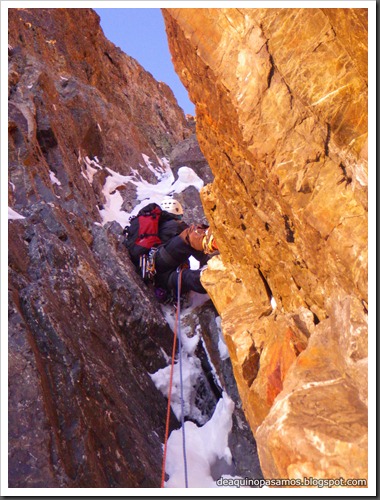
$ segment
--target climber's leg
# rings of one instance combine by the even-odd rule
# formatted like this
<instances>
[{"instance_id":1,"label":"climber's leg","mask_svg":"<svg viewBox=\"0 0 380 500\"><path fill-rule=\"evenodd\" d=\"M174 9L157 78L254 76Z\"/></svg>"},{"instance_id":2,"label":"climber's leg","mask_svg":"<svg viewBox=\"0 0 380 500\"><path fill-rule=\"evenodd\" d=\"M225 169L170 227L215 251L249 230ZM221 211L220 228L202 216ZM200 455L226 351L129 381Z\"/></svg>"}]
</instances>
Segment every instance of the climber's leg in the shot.
<instances>
[{"instance_id":1,"label":"climber's leg","mask_svg":"<svg viewBox=\"0 0 380 500\"><path fill-rule=\"evenodd\" d=\"M171 269L176 269L180 265L185 262L187 262L188 258L192 255L193 250L183 239L177 236L172 238L168 243L158 248L156 259L155 263L157 272L163 272L167 271Z\"/></svg>"},{"instance_id":2,"label":"climber's leg","mask_svg":"<svg viewBox=\"0 0 380 500\"><path fill-rule=\"evenodd\" d=\"M181 292L185 293L189 291L194 291L198 293L205 294L207 293L200 281L200 275L202 271L198 270L182 269L181 286ZM175 291L177 294L178 274L179 272L175 271L170 274L168 281L168 288Z\"/></svg>"}]
</instances>

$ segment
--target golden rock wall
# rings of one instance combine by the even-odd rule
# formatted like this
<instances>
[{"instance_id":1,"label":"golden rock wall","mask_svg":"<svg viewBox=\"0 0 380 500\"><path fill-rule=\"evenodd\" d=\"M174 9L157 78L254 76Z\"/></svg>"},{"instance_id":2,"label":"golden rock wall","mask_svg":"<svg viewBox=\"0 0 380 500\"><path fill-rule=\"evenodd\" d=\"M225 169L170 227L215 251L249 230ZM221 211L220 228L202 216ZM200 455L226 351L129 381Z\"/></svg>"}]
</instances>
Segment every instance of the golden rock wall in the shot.
<instances>
[{"instance_id":1,"label":"golden rock wall","mask_svg":"<svg viewBox=\"0 0 380 500\"><path fill-rule=\"evenodd\" d=\"M174 66L196 106L197 137L215 177L214 182L203 189L203 204L220 249L220 255L213 259L204 275L204 283L219 312L245 411L257 441L263 474L267 477L364 478L367 474L367 172L368 89L367 74L367 9L362 9L163 9Z\"/></svg>"}]
</instances>

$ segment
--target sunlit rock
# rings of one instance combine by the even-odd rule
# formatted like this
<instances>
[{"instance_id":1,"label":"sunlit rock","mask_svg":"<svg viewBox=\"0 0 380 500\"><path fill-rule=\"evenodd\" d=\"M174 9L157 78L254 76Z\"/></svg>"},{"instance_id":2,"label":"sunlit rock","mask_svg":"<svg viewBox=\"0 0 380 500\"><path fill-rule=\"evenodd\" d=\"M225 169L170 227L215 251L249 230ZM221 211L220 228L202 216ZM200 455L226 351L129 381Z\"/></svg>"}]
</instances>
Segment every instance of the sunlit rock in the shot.
<instances>
[{"instance_id":1,"label":"sunlit rock","mask_svg":"<svg viewBox=\"0 0 380 500\"><path fill-rule=\"evenodd\" d=\"M257 439L263 472L265 477L298 477L309 474L316 477L367 477L366 441L367 345L367 173L367 118L368 114L367 69L367 9L265 9L163 9L173 62L196 107L196 126L198 141L216 179L202 190L203 204L220 249L219 269L209 266L202 279L222 318L222 325L246 414Z\"/></svg>"}]
</instances>

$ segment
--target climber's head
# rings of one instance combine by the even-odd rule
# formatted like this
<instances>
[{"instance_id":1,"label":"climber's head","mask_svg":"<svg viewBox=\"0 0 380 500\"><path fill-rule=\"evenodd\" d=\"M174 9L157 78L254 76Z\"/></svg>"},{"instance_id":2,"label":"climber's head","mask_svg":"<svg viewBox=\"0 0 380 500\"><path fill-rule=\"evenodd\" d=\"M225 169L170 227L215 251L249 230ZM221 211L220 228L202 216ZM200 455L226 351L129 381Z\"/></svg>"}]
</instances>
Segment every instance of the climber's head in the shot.
<instances>
[{"instance_id":1,"label":"climber's head","mask_svg":"<svg viewBox=\"0 0 380 500\"><path fill-rule=\"evenodd\" d=\"M168 196L167 195L162 201L160 205L162 209L163 210L172 214L176 216L180 219L183 215L183 209L180 203L176 200Z\"/></svg>"}]
</instances>

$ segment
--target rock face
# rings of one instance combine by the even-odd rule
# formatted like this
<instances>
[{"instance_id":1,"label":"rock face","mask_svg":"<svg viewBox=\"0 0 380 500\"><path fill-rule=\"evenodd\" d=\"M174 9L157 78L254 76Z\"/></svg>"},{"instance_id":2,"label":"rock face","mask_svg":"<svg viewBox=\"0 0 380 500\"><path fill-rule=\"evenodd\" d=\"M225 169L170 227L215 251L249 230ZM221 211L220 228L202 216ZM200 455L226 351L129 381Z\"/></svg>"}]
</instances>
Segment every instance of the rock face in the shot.
<instances>
[{"instance_id":1,"label":"rock face","mask_svg":"<svg viewBox=\"0 0 380 500\"><path fill-rule=\"evenodd\" d=\"M99 17L90 9L23 9L9 9L9 206L23 217L9 221L9 488L159 487L167 401L153 384L150 374L167 365L172 349L172 332L160 311L152 290L145 285L137 274L122 243L122 227L116 222L104 223L101 214L107 200L104 187L117 176L140 175L152 184L156 184L155 167L162 165L162 157L170 157L174 172L182 175L179 167L191 168L207 183L213 177L195 139L193 121L187 121L168 86L155 81L137 62L106 40L99 26ZM255 443L240 409L234 417L231 447L237 473L260 476ZM200 378L197 396L205 419L217 403L207 371ZM136 185L119 181L114 188L127 214L137 203ZM204 218L197 189L192 188L181 193L189 208L188 216ZM206 338L215 319L215 311L209 303L203 310L202 332ZM224 379L236 403L241 405L226 360L224 364ZM173 413L170 428L180 426ZM203 348L204 364L211 368Z\"/></svg>"},{"instance_id":2,"label":"rock face","mask_svg":"<svg viewBox=\"0 0 380 500\"><path fill-rule=\"evenodd\" d=\"M165 399L156 389L148 374L166 365L165 353L170 356L172 332L163 317L157 313L157 304L136 273L121 242L121 227L117 224L102 225L99 210L104 202L102 188L108 174L106 169L91 169L90 158L122 174L129 174L132 167L142 170L142 153L156 161L192 133L170 89L155 80L136 62L106 40L99 26L99 17L89 9L9 9L9 205L26 218L9 222L9 486L14 487L159 487L165 419ZM124 200L132 202L135 192L123 192Z\"/></svg>"},{"instance_id":3,"label":"rock face","mask_svg":"<svg viewBox=\"0 0 380 500\"><path fill-rule=\"evenodd\" d=\"M206 184L212 182L213 178L210 168L206 160L201 151L195 134L177 144L173 149L170 155L170 164L175 175L178 176L179 168L185 166L192 169ZM208 224L203 211L199 193L194 187L187 189L176 198L186 207L184 219L188 224L198 221L200 223Z\"/></svg>"},{"instance_id":4,"label":"rock face","mask_svg":"<svg viewBox=\"0 0 380 500\"><path fill-rule=\"evenodd\" d=\"M220 314L245 412L256 438L264 478L340 478L367 478L367 95L367 9L239 9L163 9L174 65L196 107L197 138L216 179L202 191L203 206L218 243L221 255L213 259L204 275L204 283Z\"/></svg>"}]
</instances>

